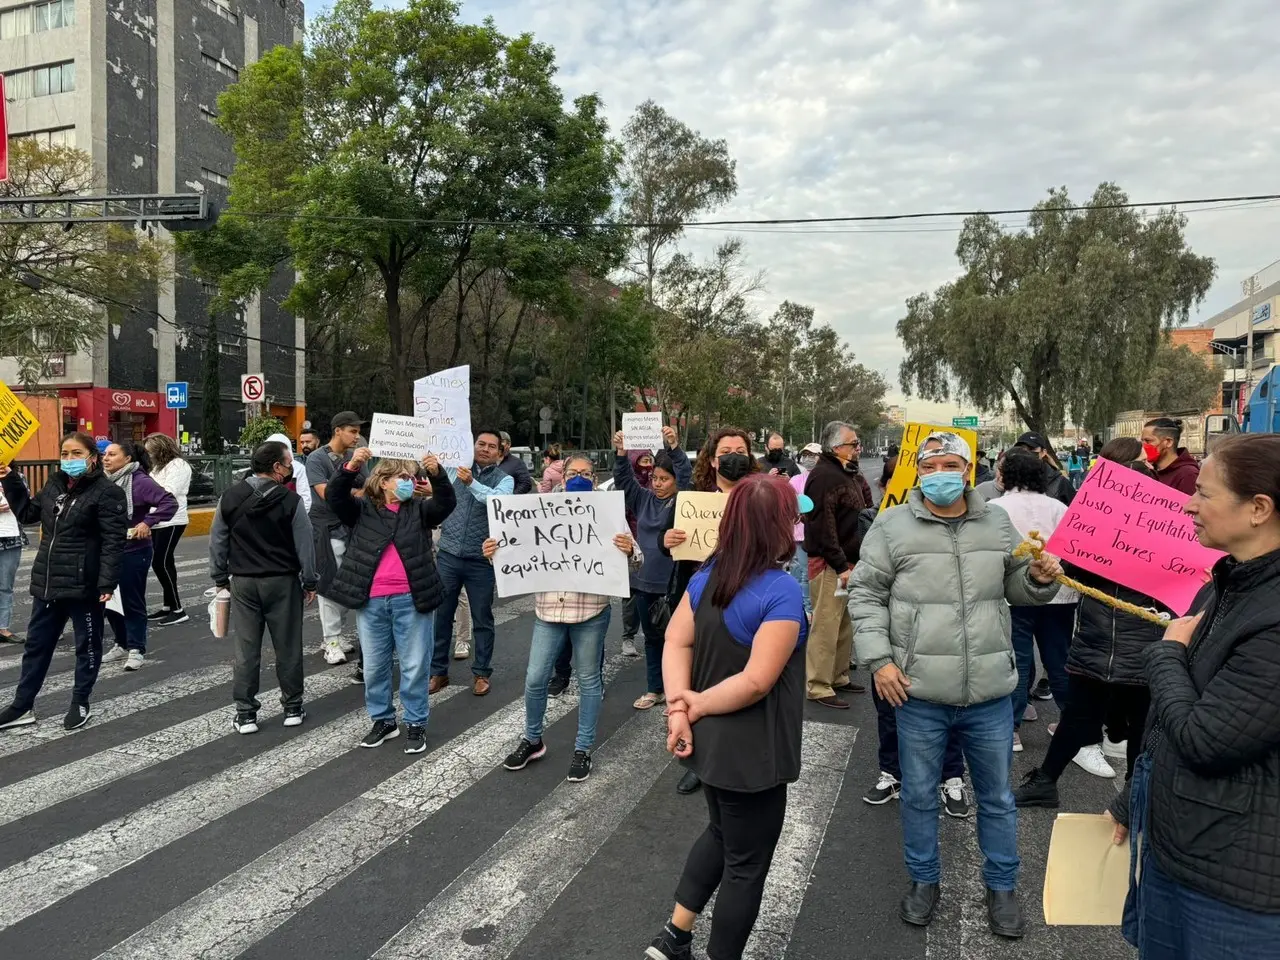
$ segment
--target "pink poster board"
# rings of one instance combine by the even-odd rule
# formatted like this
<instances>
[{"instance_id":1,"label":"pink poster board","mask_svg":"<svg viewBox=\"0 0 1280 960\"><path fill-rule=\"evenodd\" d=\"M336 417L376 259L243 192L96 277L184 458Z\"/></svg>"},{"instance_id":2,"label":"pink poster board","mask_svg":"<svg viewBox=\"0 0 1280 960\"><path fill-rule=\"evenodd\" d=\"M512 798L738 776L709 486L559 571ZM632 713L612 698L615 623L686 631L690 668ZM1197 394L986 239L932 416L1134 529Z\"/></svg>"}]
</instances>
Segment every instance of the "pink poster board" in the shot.
<instances>
[{"instance_id":1,"label":"pink poster board","mask_svg":"<svg viewBox=\"0 0 1280 960\"><path fill-rule=\"evenodd\" d=\"M1188 496L1143 474L1101 459L1083 483L1067 513L1046 545L1048 552L1086 570L1160 600L1180 616L1186 613L1195 597L1207 581L1209 569L1225 554L1200 545L1191 518L1182 511Z\"/></svg>"}]
</instances>

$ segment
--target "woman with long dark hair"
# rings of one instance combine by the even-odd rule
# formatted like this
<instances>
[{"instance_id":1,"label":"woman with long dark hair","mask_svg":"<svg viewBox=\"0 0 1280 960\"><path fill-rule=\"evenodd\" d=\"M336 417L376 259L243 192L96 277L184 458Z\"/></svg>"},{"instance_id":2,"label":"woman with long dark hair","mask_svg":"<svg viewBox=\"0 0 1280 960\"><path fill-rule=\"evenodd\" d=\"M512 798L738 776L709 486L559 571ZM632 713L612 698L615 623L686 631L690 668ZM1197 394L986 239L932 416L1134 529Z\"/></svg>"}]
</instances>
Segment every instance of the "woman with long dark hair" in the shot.
<instances>
[{"instance_id":1,"label":"woman with long dark hair","mask_svg":"<svg viewBox=\"0 0 1280 960\"><path fill-rule=\"evenodd\" d=\"M716 895L707 954L717 960L740 959L758 914L763 890L786 813L787 785L799 778L805 687L805 645L808 627L800 587L786 569L795 551L793 528L799 517L797 496L783 477L762 476L745 479L729 495L717 545L704 567L693 576L668 629L662 668L669 702L668 749L704 782L710 822L691 850L676 892L673 916L646 952L652 960L688 960L694 921Z\"/></svg>"},{"instance_id":2,"label":"woman with long dark hair","mask_svg":"<svg viewBox=\"0 0 1280 960\"><path fill-rule=\"evenodd\" d=\"M163 605L161 609L148 615L148 621L157 621L163 627L188 621L178 589L175 556L176 548L188 524L187 500L192 476L192 469L182 456L177 441L164 434L156 433L147 437L143 445L151 462L150 476L153 481L173 496L178 507L173 517L155 524L152 529L154 547L152 569L163 592Z\"/></svg>"}]
</instances>

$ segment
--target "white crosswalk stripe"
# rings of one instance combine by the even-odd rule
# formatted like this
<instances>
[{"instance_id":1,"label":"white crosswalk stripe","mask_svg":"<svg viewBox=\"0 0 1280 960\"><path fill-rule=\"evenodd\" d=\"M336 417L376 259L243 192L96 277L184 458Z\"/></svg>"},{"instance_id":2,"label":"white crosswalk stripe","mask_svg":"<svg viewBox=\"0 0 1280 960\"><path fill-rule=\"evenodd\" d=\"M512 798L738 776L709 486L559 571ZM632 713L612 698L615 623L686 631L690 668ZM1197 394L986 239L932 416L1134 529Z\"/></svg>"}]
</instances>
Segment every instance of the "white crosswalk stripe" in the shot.
<instances>
[{"instance_id":1,"label":"white crosswalk stripe","mask_svg":"<svg viewBox=\"0 0 1280 960\"><path fill-rule=\"evenodd\" d=\"M70 670L47 677L41 689L41 696L56 694L70 689L74 686L75 678L74 670ZM0 704L6 704L11 701L16 691L16 687L0 688ZM107 678L117 671L123 673L121 664L116 663L115 670L111 669L113 665L108 665L102 668L99 674L98 681ZM156 667L166 661L160 659L146 658L138 669L145 670ZM131 675L137 671L129 671Z\"/></svg>"}]
</instances>

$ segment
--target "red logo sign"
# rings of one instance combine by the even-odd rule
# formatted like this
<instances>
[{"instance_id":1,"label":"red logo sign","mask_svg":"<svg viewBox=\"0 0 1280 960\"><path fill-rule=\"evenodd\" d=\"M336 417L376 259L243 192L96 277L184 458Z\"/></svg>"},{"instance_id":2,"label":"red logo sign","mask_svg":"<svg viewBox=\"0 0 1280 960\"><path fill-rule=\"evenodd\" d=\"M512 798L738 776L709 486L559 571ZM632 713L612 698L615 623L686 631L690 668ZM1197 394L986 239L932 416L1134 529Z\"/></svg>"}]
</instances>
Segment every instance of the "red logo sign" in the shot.
<instances>
[{"instance_id":1,"label":"red logo sign","mask_svg":"<svg viewBox=\"0 0 1280 960\"><path fill-rule=\"evenodd\" d=\"M114 392L111 398L113 407L123 409L131 409L132 401L132 395L126 392Z\"/></svg>"},{"instance_id":2,"label":"red logo sign","mask_svg":"<svg viewBox=\"0 0 1280 960\"><path fill-rule=\"evenodd\" d=\"M137 395L124 391L113 391L110 398L112 409L124 411L153 411L158 409L156 399L152 397Z\"/></svg>"},{"instance_id":3,"label":"red logo sign","mask_svg":"<svg viewBox=\"0 0 1280 960\"><path fill-rule=\"evenodd\" d=\"M258 374L247 374L242 376L242 402L249 403L255 403L262 400L264 392L264 382L262 376Z\"/></svg>"}]
</instances>

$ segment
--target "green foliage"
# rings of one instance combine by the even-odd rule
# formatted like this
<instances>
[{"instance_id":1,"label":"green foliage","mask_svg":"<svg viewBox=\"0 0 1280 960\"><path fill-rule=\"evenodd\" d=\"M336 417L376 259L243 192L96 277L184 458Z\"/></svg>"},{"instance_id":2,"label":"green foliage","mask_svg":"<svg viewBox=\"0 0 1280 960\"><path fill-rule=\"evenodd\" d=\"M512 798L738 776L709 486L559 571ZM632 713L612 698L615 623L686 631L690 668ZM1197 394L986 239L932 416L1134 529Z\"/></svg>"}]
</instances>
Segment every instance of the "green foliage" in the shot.
<instances>
[{"instance_id":1,"label":"green foliage","mask_svg":"<svg viewBox=\"0 0 1280 960\"><path fill-rule=\"evenodd\" d=\"M201 447L205 455L218 455L222 453L224 444L222 432L221 389L217 325L211 313L208 320L202 363L202 414Z\"/></svg>"},{"instance_id":2,"label":"green foliage","mask_svg":"<svg viewBox=\"0 0 1280 960\"><path fill-rule=\"evenodd\" d=\"M283 422L273 416L267 415L260 415L250 419L242 429L239 438L239 443L242 447L252 450L267 440L272 434L285 434L285 426Z\"/></svg>"},{"instance_id":3,"label":"green foliage","mask_svg":"<svg viewBox=\"0 0 1280 960\"><path fill-rule=\"evenodd\" d=\"M963 275L933 292L912 297L897 328L907 353L899 371L903 390L935 401L960 398L983 410L997 410L1010 401L1028 428L1051 434L1068 416L1095 431L1111 421L1117 411L1133 406L1164 329L1187 320L1191 308L1202 301L1216 272L1213 260L1192 254L1182 234L1186 219L1171 209L1145 216L1137 210L1118 208L1129 199L1114 183L1100 184L1087 208L1071 210L1066 188L1054 190L1036 208L1025 231L1007 232L989 215L966 219L956 248Z\"/></svg>"},{"instance_id":4,"label":"green foliage","mask_svg":"<svg viewBox=\"0 0 1280 960\"><path fill-rule=\"evenodd\" d=\"M1158 411L1207 411L1221 406L1222 374L1211 358L1195 353L1186 345L1174 346L1166 340L1160 344L1149 366L1134 408Z\"/></svg>"}]
</instances>

